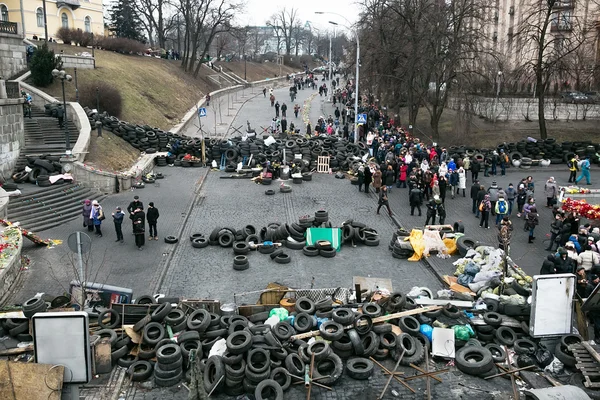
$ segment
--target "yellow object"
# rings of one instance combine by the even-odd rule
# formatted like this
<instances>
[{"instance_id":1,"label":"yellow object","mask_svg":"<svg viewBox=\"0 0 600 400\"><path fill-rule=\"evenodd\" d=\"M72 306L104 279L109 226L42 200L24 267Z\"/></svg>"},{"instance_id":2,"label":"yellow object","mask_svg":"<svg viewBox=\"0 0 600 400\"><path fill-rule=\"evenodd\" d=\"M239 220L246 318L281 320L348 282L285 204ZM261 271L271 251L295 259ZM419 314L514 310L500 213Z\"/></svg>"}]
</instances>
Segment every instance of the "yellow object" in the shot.
<instances>
[{"instance_id":1,"label":"yellow object","mask_svg":"<svg viewBox=\"0 0 600 400\"><path fill-rule=\"evenodd\" d=\"M418 261L422 258L425 247L425 244L423 238L423 233L421 230L413 229L409 237L409 241L414 251L414 255L407 260L411 261Z\"/></svg>"},{"instance_id":2,"label":"yellow object","mask_svg":"<svg viewBox=\"0 0 600 400\"><path fill-rule=\"evenodd\" d=\"M447 249L449 255L450 255L454 254L457 250L456 239L450 238L444 238L443 241Z\"/></svg>"}]
</instances>

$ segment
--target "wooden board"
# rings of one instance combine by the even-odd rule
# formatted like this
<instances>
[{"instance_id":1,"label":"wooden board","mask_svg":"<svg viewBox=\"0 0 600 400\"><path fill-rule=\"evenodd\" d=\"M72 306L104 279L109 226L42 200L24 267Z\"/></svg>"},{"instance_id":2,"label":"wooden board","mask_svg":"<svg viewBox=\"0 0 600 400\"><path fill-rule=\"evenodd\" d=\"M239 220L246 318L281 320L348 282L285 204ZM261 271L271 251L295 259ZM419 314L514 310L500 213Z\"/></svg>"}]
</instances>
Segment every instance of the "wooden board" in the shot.
<instances>
[{"instance_id":1,"label":"wooden board","mask_svg":"<svg viewBox=\"0 0 600 400\"><path fill-rule=\"evenodd\" d=\"M353 276L353 286L359 284L362 289L367 289L373 292L379 289L387 289L390 293L394 292L391 279L383 278L366 277L358 276Z\"/></svg>"},{"instance_id":2,"label":"wooden board","mask_svg":"<svg viewBox=\"0 0 600 400\"><path fill-rule=\"evenodd\" d=\"M60 400L63 383L64 370L64 366L54 366L42 364L15 362L10 362L6 360L0 360L0 399L15 400Z\"/></svg>"}]
</instances>

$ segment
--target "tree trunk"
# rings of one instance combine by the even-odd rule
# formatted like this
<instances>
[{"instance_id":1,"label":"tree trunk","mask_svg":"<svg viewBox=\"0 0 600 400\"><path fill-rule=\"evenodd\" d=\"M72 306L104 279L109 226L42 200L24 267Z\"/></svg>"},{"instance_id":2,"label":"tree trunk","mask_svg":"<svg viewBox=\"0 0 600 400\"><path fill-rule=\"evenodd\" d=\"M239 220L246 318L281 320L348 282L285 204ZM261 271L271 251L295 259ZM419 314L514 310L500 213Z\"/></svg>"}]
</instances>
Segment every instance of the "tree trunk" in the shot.
<instances>
[{"instance_id":1,"label":"tree trunk","mask_svg":"<svg viewBox=\"0 0 600 400\"><path fill-rule=\"evenodd\" d=\"M439 138L439 122L441 115L442 114L438 112L438 107L437 105L433 105L430 120L430 125L432 132L432 137L433 141L438 142Z\"/></svg>"}]
</instances>

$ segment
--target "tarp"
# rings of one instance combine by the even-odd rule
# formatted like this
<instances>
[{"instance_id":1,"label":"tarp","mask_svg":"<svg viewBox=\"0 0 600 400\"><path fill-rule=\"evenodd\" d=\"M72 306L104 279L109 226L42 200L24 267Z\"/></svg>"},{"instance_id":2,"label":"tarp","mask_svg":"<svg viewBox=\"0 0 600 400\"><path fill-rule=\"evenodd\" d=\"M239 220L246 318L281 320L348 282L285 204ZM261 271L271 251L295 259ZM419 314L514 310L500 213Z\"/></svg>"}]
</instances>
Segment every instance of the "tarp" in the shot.
<instances>
[{"instance_id":1,"label":"tarp","mask_svg":"<svg viewBox=\"0 0 600 400\"><path fill-rule=\"evenodd\" d=\"M409 237L410 244L412 245L414 252L413 256L408 259L410 261L419 261L427 250L425 256L429 256L429 250L438 250L448 254L452 254L457 251L456 240L449 238L441 239L437 231L428 230L425 238L423 230L413 229ZM426 244L426 238L428 241Z\"/></svg>"},{"instance_id":2,"label":"tarp","mask_svg":"<svg viewBox=\"0 0 600 400\"><path fill-rule=\"evenodd\" d=\"M422 257L425 248L425 244L423 238L423 230L413 229L409 237L409 240L414 251L414 255L407 260L411 261L419 261Z\"/></svg>"},{"instance_id":3,"label":"tarp","mask_svg":"<svg viewBox=\"0 0 600 400\"><path fill-rule=\"evenodd\" d=\"M306 245L313 246L318 240L326 240L330 242L335 249L339 252L341 247L342 239L341 241L342 234L340 228L308 228L306 235Z\"/></svg>"}]
</instances>

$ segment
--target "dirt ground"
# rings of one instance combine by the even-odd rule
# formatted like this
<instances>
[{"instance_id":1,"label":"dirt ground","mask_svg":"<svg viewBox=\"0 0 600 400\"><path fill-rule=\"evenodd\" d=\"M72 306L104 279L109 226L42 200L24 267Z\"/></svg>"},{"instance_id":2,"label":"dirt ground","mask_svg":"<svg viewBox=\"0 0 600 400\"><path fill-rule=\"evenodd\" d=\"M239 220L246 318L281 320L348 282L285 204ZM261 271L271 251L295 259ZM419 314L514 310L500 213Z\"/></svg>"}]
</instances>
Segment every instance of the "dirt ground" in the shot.
<instances>
[{"instance_id":1,"label":"dirt ground","mask_svg":"<svg viewBox=\"0 0 600 400\"><path fill-rule=\"evenodd\" d=\"M101 139L97 137L96 131L92 131L89 149L85 160L85 164L89 165L101 170L113 172L119 172L127 170L136 162L140 155L140 151L131 146L128 142L110 132L103 131Z\"/></svg>"},{"instance_id":2,"label":"dirt ground","mask_svg":"<svg viewBox=\"0 0 600 400\"><path fill-rule=\"evenodd\" d=\"M528 137L540 139L538 121L527 122L523 120L490 122L474 116L470 122L462 120L454 110L445 109L439 125L440 136L438 142L445 146L456 146L465 145L477 148L494 146L503 142L517 142ZM596 120L559 121L546 120L548 138L555 138L558 142L578 140L591 140L597 143L600 139L600 121ZM421 137L432 142L432 130L430 126L429 113L423 107L419 112L414 132L415 136ZM400 113L402 124L407 126L408 115L405 111Z\"/></svg>"}]
</instances>

